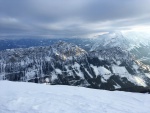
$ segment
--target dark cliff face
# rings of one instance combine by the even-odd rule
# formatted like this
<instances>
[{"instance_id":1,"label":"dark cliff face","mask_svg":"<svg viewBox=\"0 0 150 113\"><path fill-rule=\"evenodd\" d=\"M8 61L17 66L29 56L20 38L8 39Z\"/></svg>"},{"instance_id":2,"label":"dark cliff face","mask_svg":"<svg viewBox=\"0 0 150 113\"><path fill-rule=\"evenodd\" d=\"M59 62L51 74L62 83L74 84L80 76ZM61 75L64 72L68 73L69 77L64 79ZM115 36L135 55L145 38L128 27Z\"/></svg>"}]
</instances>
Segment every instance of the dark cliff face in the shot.
<instances>
[{"instance_id":1,"label":"dark cliff face","mask_svg":"<svg viewBox=\"0 0 150 113\"><path fill-rule=\"evenodd\" d=\"M64 42L61 41L51 46L43 47L35 47L23 49L14 49L2 51L0 53L0 79L5 79L13 81L25 81L32 82L41 83L45 82L45 79L48 78L51 84L56 84L71 85L88 87L92 88L105 89L112 90L122 88L140 86L145 87L150 86L150 80L149 67L146 68L137 61L133 59L133 58L128 51L123 50L119 47L115 47L107 49L93 51L87 52L81 48L73 44Z\"/></svg>"}]
</instances>

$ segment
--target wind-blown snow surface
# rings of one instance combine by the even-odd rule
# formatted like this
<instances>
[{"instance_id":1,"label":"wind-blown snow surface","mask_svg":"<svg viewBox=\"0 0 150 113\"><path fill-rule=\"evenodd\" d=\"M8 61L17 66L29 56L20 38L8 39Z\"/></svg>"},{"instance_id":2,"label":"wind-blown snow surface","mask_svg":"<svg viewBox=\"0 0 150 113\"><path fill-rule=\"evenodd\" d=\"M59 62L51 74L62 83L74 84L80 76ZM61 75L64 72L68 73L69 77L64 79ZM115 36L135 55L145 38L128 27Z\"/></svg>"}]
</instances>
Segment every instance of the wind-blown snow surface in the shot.
<instances>
[{"instance_id":1,"label":"wind-blown snow surface","mask_svg":"<svg viewBox=\"0 0 150 113\"><path fill-rule=\"evenodd\" d=\"M150 103L149 105L150 99L150 95L148 94L129 93L125 92L120 92L116 91L114 92L102 90L91 89L79 87L67 86L52 86L43 84L42 86L41 84L14 82L4 81L0 81L0 113L150 113Z\"/></svg>"}]
</instances>

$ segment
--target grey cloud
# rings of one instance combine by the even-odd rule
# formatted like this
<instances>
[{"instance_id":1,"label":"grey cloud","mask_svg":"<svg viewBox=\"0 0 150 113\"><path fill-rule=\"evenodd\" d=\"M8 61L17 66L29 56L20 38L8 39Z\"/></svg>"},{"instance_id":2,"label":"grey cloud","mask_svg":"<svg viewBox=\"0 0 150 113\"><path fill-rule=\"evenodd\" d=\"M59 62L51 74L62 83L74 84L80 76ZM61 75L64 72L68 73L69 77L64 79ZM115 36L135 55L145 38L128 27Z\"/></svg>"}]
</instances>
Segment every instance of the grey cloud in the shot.
<instances>
[{"instance_id":1,"label":"grey cloud","mask_svg":"<svg viewBox=\"0 0 150 113\"><path fill-rule=\"evenodd\" d=\"M64 38L75 37L79 37L86 36L90 34L101 32L107 32L115 30L129 29L131 26L142 25L149 25L150 21L149 22L150 14L150 6L149 8L150 0L12 0L14 1L6 0L0 0L0 36L4 35L26 35L47 36L57 38L66 37Z\"/></svg>"}]
</instances>

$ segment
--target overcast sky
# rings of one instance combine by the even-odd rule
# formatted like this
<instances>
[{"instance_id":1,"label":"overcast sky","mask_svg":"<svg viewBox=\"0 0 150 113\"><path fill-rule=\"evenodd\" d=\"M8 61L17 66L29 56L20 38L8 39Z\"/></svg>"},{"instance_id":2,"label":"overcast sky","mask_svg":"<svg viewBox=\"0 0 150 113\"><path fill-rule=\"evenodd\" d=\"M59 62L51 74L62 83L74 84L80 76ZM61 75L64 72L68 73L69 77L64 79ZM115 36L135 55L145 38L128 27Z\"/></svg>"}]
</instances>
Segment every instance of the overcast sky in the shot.
<instances>
[{"instance_id":1,"label":"overcast sky","mask_svg":"<svg viewBox=\"0 0 150 113\"><path fill-rule=\"evenodd\" d=\"M0 38L9 37L20 37L25 36L29 37L33 36L38 37L58 38L87 37L93 37L97 35L109 32L120 30L122 31L127 30L149 30L150 22L150 0L0 0Z\"/></svg>"}]
</instances>

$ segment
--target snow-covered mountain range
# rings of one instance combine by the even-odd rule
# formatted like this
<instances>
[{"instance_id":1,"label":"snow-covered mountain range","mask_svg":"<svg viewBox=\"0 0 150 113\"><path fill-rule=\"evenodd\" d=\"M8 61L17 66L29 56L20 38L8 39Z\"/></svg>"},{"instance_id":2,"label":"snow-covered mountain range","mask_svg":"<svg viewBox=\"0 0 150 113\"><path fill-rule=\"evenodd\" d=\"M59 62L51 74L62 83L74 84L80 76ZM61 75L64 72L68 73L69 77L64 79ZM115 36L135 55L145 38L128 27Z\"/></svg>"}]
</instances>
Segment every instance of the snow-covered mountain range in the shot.
<instances>
[{"instance_id":1,"label":"snow-covered mountain range","mask_svg":"<svg viewBox=\"0 0 150 113\"><path fill-rule=\"evenodd\" d=\"M94 38L65 38L53 39L49 39L30 37L20 37L13 39L4 39L6 38L0 40L0 50L10 49L19 48L25 48L43 46L47 46L52 45L56 43L60 40L70 43L73 43L77 45L87 51L98 50L106 49L114 47L119 47L123 49L128 50L134 57L142 62L142 63L150 65L150 34L149 32L139 31L138 32L132 31L119 31L115 32L109 32L111 33L101 35Z\"/></svg>"},{"instance_id":2,"label":"snow-covered mountain range","mask_svg":"<svg viewBox=\"0 0 150 113\"><path fill-rule=\"evenodd\" d=\"M150 65L150 33L146 32L133 32L129 31L131 32L116 32L105 34L101 36L100 36L96 39L96 43L92 46L91 51L96 50L106 49L115 47L119 47L125 50L127 50L137 59L141 61L146 64Z\"/></svg>"},{"instance_id":3,"label":"snow-covered mountain range","mask_svg":"<svg viewBox=\"0 0 150 113\"><path fill-rule=\"evenodd\" d=\"M93 88L113 90L121 88L126 88L142 86L143 87L150 87L150 70L149 66L145 65L141 62L137 60L126 50L116 46L117 47L106 48L98 50L87 51L72 43L67 43L63 41L59 41L51 46L39 47L34 47L23 49L12 49L4 50L0 52L0 79L5 79L13 81L21 81L36 82L43 83L47 78L51 84L58 84L69 85L89 87Z\"/></svg>"}]
</instances>

